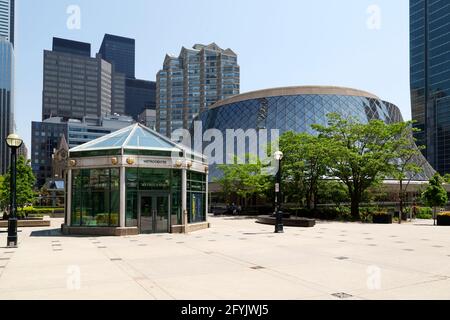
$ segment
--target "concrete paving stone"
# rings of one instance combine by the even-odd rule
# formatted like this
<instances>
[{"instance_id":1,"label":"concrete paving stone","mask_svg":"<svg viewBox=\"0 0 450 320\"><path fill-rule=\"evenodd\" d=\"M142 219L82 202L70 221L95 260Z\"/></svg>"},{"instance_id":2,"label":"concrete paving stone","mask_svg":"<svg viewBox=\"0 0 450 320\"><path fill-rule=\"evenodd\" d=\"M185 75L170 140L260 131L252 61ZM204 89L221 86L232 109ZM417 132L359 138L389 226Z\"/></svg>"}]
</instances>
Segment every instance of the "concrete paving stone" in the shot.
<instances>
[{"instance_id":1,"label":"concrete paving stone","mask_svg":"<svg viewBox=\"0 0 450 320\"><path fill-rule=\"evenodd\" d=\"M51 219L52 227L23 229L19 236L19 247L13 250L5 248L0 256L0 299L239 299L311 299L342 300L383 299L450 299L449 228L435 228L430 221L388 225L380 225L318 221L316 227L304 229L285 227L285 234L273 234L273 227L263 228L252 219L243 219L210 217L213 228L188 235L144 235L129 237L67 237L58 233L62 219ZM68 285L77 269L81 274L79 291ZM0 232L0 243L6 242L6 235ZM345 260L336 260L340 257L350 258Z\"/></svg>"}]
</instances>

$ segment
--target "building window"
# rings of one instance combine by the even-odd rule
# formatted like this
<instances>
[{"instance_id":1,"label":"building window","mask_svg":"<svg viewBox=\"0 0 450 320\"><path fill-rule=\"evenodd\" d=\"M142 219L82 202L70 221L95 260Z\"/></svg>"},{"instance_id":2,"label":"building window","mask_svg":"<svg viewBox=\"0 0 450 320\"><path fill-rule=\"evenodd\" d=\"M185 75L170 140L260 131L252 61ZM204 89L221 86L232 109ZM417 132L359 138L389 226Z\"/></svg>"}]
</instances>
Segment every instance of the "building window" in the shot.
<instances>
[{"instance_id":1,"label":"building window","mask_svg":"<svg viewBox=\"0 0 450 320\"><path fill-rule=\"evenodd\" d=\"M119 169L85 169L83 170L73 170L72 193L72 215L71 226L97 227L119 227L119 218L120 180Z\"/></svg>"}]
</instances>

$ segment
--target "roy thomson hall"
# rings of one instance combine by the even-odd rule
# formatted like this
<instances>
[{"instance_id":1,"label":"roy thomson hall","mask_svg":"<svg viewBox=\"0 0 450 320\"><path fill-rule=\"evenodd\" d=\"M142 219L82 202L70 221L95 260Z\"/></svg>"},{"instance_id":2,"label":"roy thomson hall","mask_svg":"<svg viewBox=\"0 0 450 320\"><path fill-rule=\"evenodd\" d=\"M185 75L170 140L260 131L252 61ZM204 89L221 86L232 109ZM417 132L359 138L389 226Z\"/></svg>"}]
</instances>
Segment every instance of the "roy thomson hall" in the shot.
<instances>
[{"instance_id":1,"label":"roy thomson hall","mask_svg":"<svg viewBox=\"0 0 450 320\"><path fill-rule=\"evenodd\" d=\"M206 159L175 143L140 124L136 124L70 150L70 158L67 171L66 214L63 230L64 234L97 235L109 235L113 236L134 235L141 233L180 233L194 231L210 227L207 221L208 193L208 168Z\"/></svg>"}]
</instances>

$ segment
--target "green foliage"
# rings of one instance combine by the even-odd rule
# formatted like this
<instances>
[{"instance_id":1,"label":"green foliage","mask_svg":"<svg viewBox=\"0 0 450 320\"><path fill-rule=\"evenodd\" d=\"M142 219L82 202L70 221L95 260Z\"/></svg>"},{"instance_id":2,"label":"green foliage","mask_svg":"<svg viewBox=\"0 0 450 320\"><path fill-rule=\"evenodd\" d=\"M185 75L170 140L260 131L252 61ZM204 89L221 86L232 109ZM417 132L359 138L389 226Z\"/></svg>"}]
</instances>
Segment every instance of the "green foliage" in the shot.
<instances>
[{"instance_id":1,"label":"green foliage","mask_svg":"<svg viewBox=\"0 0 450 320\"><path fill-rule=\"evenodd\" d=\"M419 209L417 215L416 213L416 218L419 219L432 219L433 217L433 213L432 208L428 207L422 207L420 208Z\"/></svg>"},{"instance_id":2,"label":"green foliage","mask_svg":"<svg viewBox=\"0 0 450 320\"><path fill-rule=\"evenodd\" d=\"M422 195L422 200L425 205L431 207L441 207L446 205L448 201L448 196L446 191L443 185L444 181L439 174L435 174L431 180L429 181L429 185Z\"/></svg>"},{"instance_id":3,"label":"green foliage","mask_svg":"<svg viewBox=\"0 0 450 320\"><path fill-rule=\"evenodd\" d=\"M284 155L282 163L282 169L284 185L284 194L298 203L305 201L308 208L316 207L320 180L326 173L328 158L323 156L329 148L327 144L327 140L304 133L287 132L280 137L279 146Z\"/></svg>"},{"instance_id":4,"label":"green foliage","mask_svg":"<svg viewBox=\"0 0 450 320\"><path fill-rule=\"evenodd\" d=\"M17 194L17 204L18 208L24 207L28 204L33 202L35 195L33 191L33 187L35 183L36 179L32 171L30 164L30 160L26 160L24 157L20 156L17 161L17 182L16 186ZM0 202L9 204L10 190L10 185L11 169L9 169L3 180L1 185L2 185L0 193Z\"/></svg>"},{"instance_id":5,"label":"green foliage","mask_svg":"<svg viewBox=\"0 0 450 320\"><path fill-rule=\"evenodd\" d=\"M380 120L371 121L367 124L363 124L353 119L345 119L337 114L330 114L328 117L328 126L316 125L312 128L316 130L321 138L327 141L327 151L323 156L328 158L330 176L336 177L342 181L346 186L352 205L352 215L355 219L359 217L359 208L365 192L377 182L384 178L393 171L392 164L398 155L397 150L400 144L398 137L409 127L409 123L403 123L387 124Z\"/></svg>"},{"instance_id":6,"label":"green foliage","mask_svg":"<svg viewBox=\"0 0 450 320\"><path fill-rule=\"evenodd\" d=\"M330 204L334 204L340 207L342 203L346 203L349 201L348 192L346 186L342 182L334 180L319 180L318 192L317 196L320 202L321 203ZM345 207L341 207L344 208L349 208Z\"/></svg>"},{"instance_id":7,"label":"green foliage","mask_svg":"<svg viewBox=\"0 0 450 320\"><path fill-rule=\"evenodd\" d=\"M246 199L252 196L264 196L271 189L273 177L270 176L264 173L264 166L260 160L255 160L252 155L247 155L245 164L238 164L237 158L234 164L228 165L219 165L218 167L223 173L222 178L214 180L219 183L222 187L225 197L228 198L234 193L243 198Z\"/></svg>"},{"instance_id":8,"label":"green foliage","mask_svg":"<svg viewBox=\"0 0 450 320\"><path fill-rule=\"evenodd\" d=\"M4 176L0 176L0 212L2 211L8 206L9 202L9 198L7 192L8 192L6 187L5 186L5 178Z\"/></svg>"}]
</instances>

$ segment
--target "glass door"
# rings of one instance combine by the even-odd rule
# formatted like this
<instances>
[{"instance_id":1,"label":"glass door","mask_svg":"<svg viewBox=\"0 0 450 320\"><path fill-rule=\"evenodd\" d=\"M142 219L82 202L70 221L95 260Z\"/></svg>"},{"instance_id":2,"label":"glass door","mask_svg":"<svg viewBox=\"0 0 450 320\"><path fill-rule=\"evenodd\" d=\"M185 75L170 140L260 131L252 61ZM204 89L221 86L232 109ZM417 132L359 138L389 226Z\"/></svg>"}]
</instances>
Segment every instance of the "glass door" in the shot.
<instances>
[{"instance_id":1,"label":"glass door","mask_svg":"<svg viewBox=\"0 0 450 320\"><path fill-rule=\"evenodd\" d=\"M167 196L157 196L154 198L155 208L155 214L154 218L155 224L155 233L168 233L169 231L169 197Z\"/></svg>"},{"instance_id":2,"label":"glass door","mask_svg":"<svg viewBox=\"0 0 450 320\"><path fill-rule=\"evenodd\" d=\"M152 196L142 196L140 199L140 233L146 234L151 233L153 233L154 215L154 200Z\"/></svg>"},{"instance_id":3,"label":"glass door","mask_svg":"<svg viewBox=\"0 0 450 320\"><path fill-rule=\"evenodd\" d=\"M162 233L166 233L170 232L169 218L170 208L170 199L168 195L142 195L140 198L140 206L139 204L140 211L139 215L140 227L140 233L143 234Z\"/></svg>"}]
</instances>

